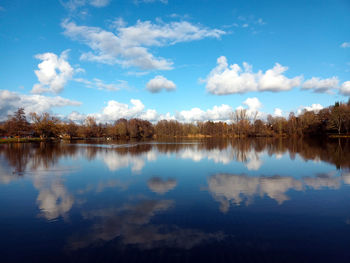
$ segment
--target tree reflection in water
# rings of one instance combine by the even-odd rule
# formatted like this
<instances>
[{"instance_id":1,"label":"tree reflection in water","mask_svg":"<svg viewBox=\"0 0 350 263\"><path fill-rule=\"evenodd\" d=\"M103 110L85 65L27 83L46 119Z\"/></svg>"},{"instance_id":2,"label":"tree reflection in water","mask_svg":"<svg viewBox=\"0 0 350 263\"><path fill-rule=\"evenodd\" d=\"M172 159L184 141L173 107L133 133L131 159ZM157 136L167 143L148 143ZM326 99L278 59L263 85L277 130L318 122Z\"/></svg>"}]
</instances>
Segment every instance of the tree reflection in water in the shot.
<instances>
[{"instance_id":1,"label":"tree reflection in water","mask_svg":"<svg viewBox=\"0 0 350 263\"><path fill-rule=\"evenodd\" d=\"M174 154L181 158L189 158L196 162L205 159L212 160L217 163L226 164L233 161L247 163L253 170L257 170L260 166L259 154L263 152L267 152L269 156L275 155L278 156L288 153L292 160L297 154L306 161L310 160L326 162L335 165L337 169L344 168L350 168L350 139L309 140L303 139L288 139L262 138L260 139L244 139L228 140L210 139L194 141L176 141L173 143L146 143L124 144L123 147L114 147L113 145L75 144L58 143L18 144L4 144L0 146L0 154L2 161L7 161L7 166L11 167L13 175L22 176L26 170L34 171L41 167L45 169L49 169L55 165L60 158L67 157L73 158L78 156L82 156L89 160L94 160L97 158L101 158L105 160L108 167L113 170L133 165L135 171L141 170L143 166L142 159L149 161L156 160L159 154ZM118 163L113 163L113 160L119 158Z\"/></svg>"}]
</instances>

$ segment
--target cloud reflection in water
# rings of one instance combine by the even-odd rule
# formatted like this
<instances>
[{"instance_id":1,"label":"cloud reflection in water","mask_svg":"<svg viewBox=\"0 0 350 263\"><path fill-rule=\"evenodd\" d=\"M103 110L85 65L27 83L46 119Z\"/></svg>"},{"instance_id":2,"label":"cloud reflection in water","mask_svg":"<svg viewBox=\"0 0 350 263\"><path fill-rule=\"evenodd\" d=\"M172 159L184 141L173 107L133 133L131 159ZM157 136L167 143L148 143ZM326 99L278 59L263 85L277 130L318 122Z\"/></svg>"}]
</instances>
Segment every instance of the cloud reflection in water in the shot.
<instances>
[{"instance_id":1,"label":"cloud reflection in water","mask_svg":"<svg viewBox=\"0 0 350 263\"><path fill-rule=\"evenodd\" d=\"M247 205L251 204L256 196L262 197L266 195L270 198L276 200L280 204L290 199L286 193L290 190L301 191L307 190L307 188L318 190L325 188L334 189L339 189L343 180L345 184L350 184L350 174L344 174L341 176L335 176L334 172L327 174L318 174L314 177L304 177L299 179L289 176L254 177L244 174L240 175L232 174L217 174L209 177L208 180L209 191L212 195L220 204L220 209L223 213L228 211L231 203L238 205L244 204Z\"/></svg>"},{"instance_id":2,"label":"cloud reflection in water","mask_svg":"<svg viewBox=\"0 0 350 263\"><path fill-rule=\"evenodd\" d=\"M140 248L145 249L151 249L161 247L172 247L185 249L189 249L205 241L213 240L218 241L224 239L224 234L220 232L212 233L207 233L194 229L184 229L174 225L157 225L150 223L153 217L174 207L175 202L171 200L144 200L134 204L127 204L118 208L109 208L84 212L83 217L87 220L91 220L93 223L92 227L84 232L75 234L69 239L68 248L75 250L104 242L111 241L118 238L123 245L136 245Z\"/></svg>"},{"instance_id":3,"label":"cloud reflection in water","mask_svg":"<svg viewBox=\"0 0 350 263\"><path fill-rule=\"evenodd\" d=\"M176 180L171 178L166 180L161 179L163 178L158 177L154 177L149 180L148 180L147 184L151 191L152 191L158 194L163 194L175 188L177 184L177 182Z\"/></svg>"}]
</instances>

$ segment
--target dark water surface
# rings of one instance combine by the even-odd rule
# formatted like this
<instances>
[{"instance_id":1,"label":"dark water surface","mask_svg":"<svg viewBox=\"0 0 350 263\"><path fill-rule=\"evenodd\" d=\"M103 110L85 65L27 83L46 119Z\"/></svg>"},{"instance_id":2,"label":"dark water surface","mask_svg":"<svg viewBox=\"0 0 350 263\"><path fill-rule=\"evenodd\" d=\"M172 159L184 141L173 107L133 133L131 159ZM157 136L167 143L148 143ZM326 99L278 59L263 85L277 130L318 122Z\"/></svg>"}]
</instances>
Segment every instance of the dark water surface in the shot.
<instances>
[{"instance_id":1,"label":"dark water surface","mask_svg":"<svg viewBox=\"0 0 350 263\"><path fill-rule=\"evenodd\" d=\"M144 142L124 144L50 143L0 145L0 262L333 262L350 262L350 141L343 140L323 141L257 139L253 140L191 140L175 142Z\"/></svg>"}]
</instances>

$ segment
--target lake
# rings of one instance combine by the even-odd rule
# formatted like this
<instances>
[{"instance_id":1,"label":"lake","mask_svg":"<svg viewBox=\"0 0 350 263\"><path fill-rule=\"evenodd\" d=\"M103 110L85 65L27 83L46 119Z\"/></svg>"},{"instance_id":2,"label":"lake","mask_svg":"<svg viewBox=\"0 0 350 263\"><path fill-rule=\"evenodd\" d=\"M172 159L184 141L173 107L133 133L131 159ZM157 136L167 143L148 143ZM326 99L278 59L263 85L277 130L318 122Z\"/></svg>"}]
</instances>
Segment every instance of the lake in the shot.
<instances>
[{"instance_id":1,"label":"lake","mask_svg":"<svg viewBox=\"0 0 350 263\"><path fill-rule=\"evenodd\" d=\"M109 143L92 143L80 142L4 144L0 146L0 262L334 262L350 262L350 140L342 139L322 140L281 139L262 138L258 139L219 139Z\"/></svg>"}]
</instances>

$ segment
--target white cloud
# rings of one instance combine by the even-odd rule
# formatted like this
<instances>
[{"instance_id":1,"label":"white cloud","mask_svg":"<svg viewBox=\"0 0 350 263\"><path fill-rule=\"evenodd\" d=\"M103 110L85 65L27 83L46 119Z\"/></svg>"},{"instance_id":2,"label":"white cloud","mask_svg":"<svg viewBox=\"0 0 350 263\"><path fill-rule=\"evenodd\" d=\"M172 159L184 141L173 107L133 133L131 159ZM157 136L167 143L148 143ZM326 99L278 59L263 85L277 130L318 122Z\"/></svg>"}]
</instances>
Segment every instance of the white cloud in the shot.
<instances>
[{"instance_id":1,"label":"white cloud","mask_svg":"<svg viewBox=\"0 0 350 263\"><path fill-rule=\"evenodd\" d=\"M275 108L274 111L273 115L277 117L282 117L283 113L283 111L281 109L277 108Z\"/></svg>"},{"instance_id":2,"label":"white cloud","mask_svg":"<svg viewBox=\"0 0 350 263\"><path fill-rule=\"evenodd\" d=\"M175 115L175 118L180 121L186 122L203 121L209 120L214 121L229 121L233 110L231 106L224 104L220 105L222 106L215 106L211 109L204 111L199 108L193 108L190 110L183 110L179 112Z\"/></svg>"},{"instance_id":3,"label":"white cloud","mask_svg":"<svg viewBox=\"0 0 350 263\"><path fill-rule=\"evenodd\" d=\"M100 90L117 91L121 89L126 89L128 88L128 84L127 81L119 80L118 83L108 83L110 84L105 83L101 80L97 78L95 78L91 81L81 78L76 78L75 81L78 82L85 84L87 88L96 88Z\"/></svg>"},{"instance_id":4,"label":"white cloud","mask_svg":"<svg viewBox=\"0 0 350 263\"><path fill-rule=\"evenodd\" d=\"M97 7L104 7L108 5L110 1L111 0L90 0L89 3L91 5Z\"/></svg>"},{"instance_id":5,"label":"white cloud","mask_svg":"<svg viewBox=\"0 0 350 263\"><path fill-rule=\"evenodd\" d=\"M125 27L127 24L125 20L121 17L117 17L119 18L114 19L111 23L110 27L114 29L117 29L121 27Z\"/></svg>"},{"instance_id":6,"label":"white cloud","mask_svg":"<svg viewBox=\"0 0 350 263\"><path fill-rule=\"evenodd\" d=\"M237 18L239 22L237 23L232 24L232 26L246 28L250 27L253 31L254 30L253 26L261 26L266 25L266 22L261 18L256 19L253 15L247 16L243 16L241 15Z\"/></svg>"},{"instance_id":7,"label":"white cloud","mask_svg":"<svg viewBox=\"0 0 350 263\"><path fill-rule=\"evenodd\" d=\"M148 110L145 111L147 112L143 112L139 117L143 120L147 120L153 122L158 121L160 119L160 115L158 114L156 110L152 109L148 109Z\"/></svg>"},{"instance_id":8,"label":"white cloud","mask_svg":"<svg viewBox=\"0 0 350 263\"><path fill-rule=\"evenodd\" d=\"M88 115L95 118L97 122L105 123L106 122L113 122L121 118L129 119L134 118L138 118L154 122L154 121L168 117L163 115L158 114L156 110L150 109L145 110L144 104L140 100L134 99L130 99L131 106L127 104L121 103L117 101L113 100L108 101L107 106L102 109L101 113L94 113ZM84 116L77 113L72 114L72 119L77 116L76 119L80 120L80 117Z\"/></svg>"},{"instance_id":9,"label":"white cloud","mask_svg":"<svg viewBox=\"0 0 350 263\"><path fill-rule=\"evenodd\" d=\"M142 112L144 108L144 106L140 100L132 99L131 100L131 104L134 106L130 107L129 106L129 105L117 102L118 101L110 100L108 104L103 110L102 114L108 116L120 116L120 118L131 118L138 114Z\"/></svg>"},{"instance_id":10,"label":"white cloud","mask_svg":"<svg viewBox=\"0 0 350 263\"><path fill-rule=\"evenodd\" d=\"M254 97L252 98L248 98L242 103L248 107L248 111L251 112L257 111L263 106L261 102L260 102L258 98Z\"/></svg>"},{"instance_id":11,"label":"white cloud","mask_svg":"<svg viewBox=\"0 0 350 263\"><path fill-rule=\"evenodd\" d=\"M288 78L283 75L284 72L288 70L288 67L284 67L279 64L277 62L273 68L268 70L263 75L259 70L259 90L262 91L274 91L272 92L284 91L292 89L294 87L299 86L301 81L301 77L295 77L291 79Z\"/></svg>"},{"instance_id":12,"label":"white cloud","mask_svg":"<svg viewBox=\"0 0 350 263\"><path fill-rule=\"evenodd\" d=\"M81 54L81 59L99 62L109 64L119 64L125 67L138 67L144 70L150 70L154 69L163 70L168 70L172 68L173 62L163 58L153 56L147 48L154 46L163 46L175 44L181 42L185 42L202 39L208 37L220 38L226 32L216 29L211 29L198 25L194 25L186 21L154 24L149 21L139 21L133 26L126 27L123 23L113 24L116 29L116 34L97 27L79 26L72 22L65 20L61 25L65 29L64 34L73 39L81 42L89 46L94 51Z\"/></svg>"},{"instance_id":13,"label":"white cloud","mask_svg":"<svg viewBox=\"0 0 350 263\"><path fill-rule=\"evenodd\" d=\"M121 118L129 119L136 118L153 122L164 119L169 120L173 120L176 118L169 113L164 114L160 114L154 109L145 109L144 104L140 100L136 99L131 99L129 104L123 103L113 100L108 101L106 107L102 108L100 112L87 114L82 114L78 112L74 111L67 116L67 118L73 121L78 122L83 122L86 118L88 116L94 117L98 123L111 123Z\"/></svg>"},{"instance_id":14,"label":"white cloud","mask_svg":"<svg viewBox=\"0 0 350 263\"><path fill-rule=\"evenodd\" d=\"M312 90L317 93L324 93L324 92L328 93L333 89L337 89L339 81L337 77L334 77L325 79L321 79L316 77L312 77L312 78L306 81L302 84L302 89L305 90Z\"/></svg>"},{"instance_id":15,"label":"white cloud","mask_svg":"<svg viewBox=\"0 0 350 263\"><path fill-rule=\"evenodd\" d=\"M149 74L149 72L147 71L130 71L126 72L126 75L130 76L134 76L138 77L143 76Z\"/></svg>"},{"instance_id":16,"label":"white cloud","mask_svg":"<svg viewBox=\"0 0 350 263\"><path fill-rule=\"evenodd\" d=\"M343 95L350 96L350 81L347 81L343 83L340 88L340 93Z\"/></svg>"},{"instance_id":17,"label":"white cloud","mask_svg":"<svg viewBox=\"0 0 350 263\"><path fill-rule=\"evenodd\" d=\"M305 106L307 107L301 106L297 111L298 116L300 114L305 110L306 111L315 111L313 112L317 113L324 108L321 104L313 104L310 106Z\"/></svg>"},{"instance_id":18,"label":"white cloud","mask_svg":"<svg viewBox=\"0 0 350 263\"><path fill-rule=\"evenodd\" d=\"M263 107L263 106L259 99L255 97L251 98L247 98L242 104L246 106L247 107L239 106L234 110L237 112L242 111L240 110L245 110L248 118L250 119L261 118L265 115L264 113L259 110Z\"/></svg>"},{"instance_id":19,"label":"white cloud","mask_svg":"<svg viewBox=\"0 0 350 263\"><path fill-rule=\"evenodd\" d=\"M193 108L189 110L183 110L173 115L169 113L163 114L158 113L155 109L146 109L144 105L140 100L130 99L131 105L112 100L107 102L107 106L102 109L100 113L93 113L88 115L95 117L97 122L112 122L120 118L127 118L125 119L138 118L154 122L165 119L170 120L177 120L183 122L208 121L223 121L230 122L233 109L231 106L224 104L217 106L213 106L213 108L205 110L198 108ZM258 116L263 113L259 112L259 110L262 106L261 102L256 98L248 98L242 103L247 106L247 114L253 114L258 111ZM78 122L86 118L86 115L73 112L67 118Z\"/></svg>"},{"instance_id":20,"label":"white cloud","mask_svg":"<svg viewBox=\"0 0 350 263\"><path fill-rule=\"evenodd\" d=\"M243 64L243 70L239 65L235 64L228 66L226 57L222 56L217 59L217 65L210 73L205 80L206 84L206 88L210 93L218 95L224 95L238 93L243 93L257 91L269 91L276 92L289 90L299 85L301 81L301 77L297 77L290 79L283 75L283 74L288 68L276 63L274 67L268 70L264 73L261 70L256 73L253 73L252 66L245 62Z\"/></svg>"},{"instance_id":21,"label":"white cloud","mask_svg":"<svg viewBox=\"0 0 350 263\"><path fill-rule=\"evenodd\" d=\"M311 107L306 107L304 108L308 111L313 111L318 112L318 111L323 109L324 107L320 104L312 104Z\"/></svg>"},{"instance_id":22,"label":"white cloud","mask_svg":"<svg viewBox=\"0 0 350 263\"><path fill-rule=\"evenodd\" d=\"M146 84L147 90L151 92L152 93L157 93L164 89L164 90L169 91L173 91L177 88L176 87L175 83L171 81L160 75L159 75L157 76L156 76L152 79Z\"/></svg>"},{"instance_id":23,"label":"white cloud","mask_svg":"<svg viewBox=\"0 0 350 263\"><path fill-rule=\"evenodd\" d=\"M34 71L40 83L35 84L32 89L31 93L43 93L45 92L60 93L63 89L65 85L72 77L74 73L74 70L68 62L67 59L69 50L64 50L59 57L53 53L49 53L39 54L34 57L42 61L38 66L39 69Z\"/></svg>"},{"instance_id":24,"label":"white cloud","mask_svg":"<svg viewBox=\"0 0 350 263\"><path fill-rule=\"evenodd\" d=\"M199 121L204 121L202 120L206 119L206 113L202 110L198 108L193 108L190 110L183 110L176 114L176 119L182 121L188 122Z\"/></svg>"},{"instance_id":25,"label":"white cloud","mask_svg":"<svg viewBox=\"0 0 350 263\"><path fill-rule=\"evenodd\" d=\"M83 123L87 116L85 114L81 114L76 111L71 112L67 117L70 120L75 121L73 122Z\"/></svg>"},{"instance_id":26,"label":"white cloud","mask_svg":"<svg viewBox=\"0 0 350 263\"><path fill-rule=\"evenodd\" d=\"M345 42L341 44L341 47L344 48L350 48L350 42Z\"/></svg>"},{"instance_id":27,"label":"white cloud","mask_svg":"<svg viewBox=\"0 0 350 263\"><path fill-rule=\"evenodd\" d=\"M10 91L6 90L0 90L0 120L5 120L9 114L11 114L20 107L23 107L27 114L31 112L41 113L49 111L54 107L75 106L79 106L82 104L77 101L73 101L59 96L53 97L49 97L41 95L25 95Z\"/></svg>"},{"instance_id":28,"label":"white cloud","mask_svg":"<svg viewBox=\"0 0 350 263\"><path fill-rule=\"evenodd\" d=\"M211 109L208 109L205 111L199 108L193 108L189 110L183 110L179 112L175 115L175 118L180 121L186 122L205 121L209 120L212 121L221 121L228 122L232 119L232 114L234 111L232 107L223 103L221 106L215 106ZM256 112L260 114L259 110L262 106L261 102L256 98L248 98L242 103L247 106L246 110L248 115L252 115ZM240 106L236 109L244 109L244 107Z\"/></svg>"},{"instance_id":29,"label":"white cloud","mask_svg":"<svg viewBox=\"0 0 350 263\"><path fill-rule=\"evenodd\" d=\"M69 0L65 1L61 0L61 4L67 9L71 11L73 11L77 9L78 8L83 7L87 5L93 6L98 8L107 6L110 2L110 0Z\"/></svg>"}]
</instances>

